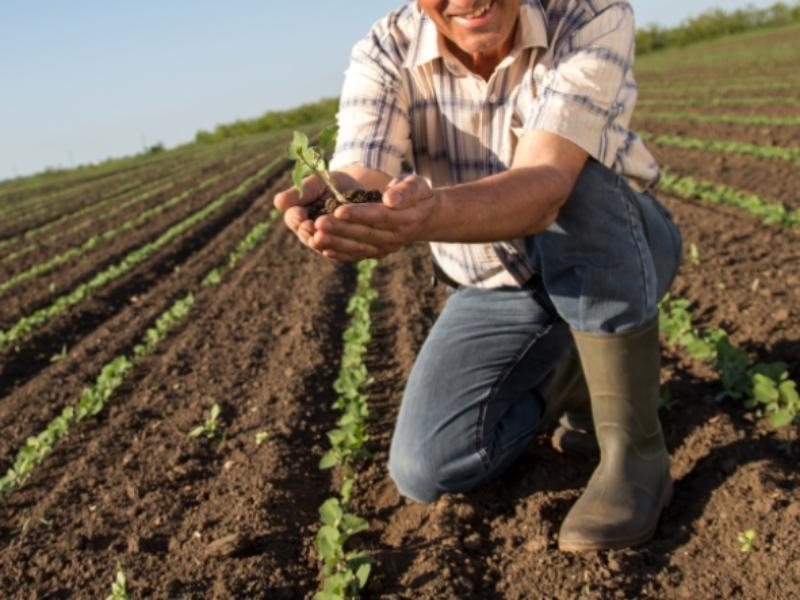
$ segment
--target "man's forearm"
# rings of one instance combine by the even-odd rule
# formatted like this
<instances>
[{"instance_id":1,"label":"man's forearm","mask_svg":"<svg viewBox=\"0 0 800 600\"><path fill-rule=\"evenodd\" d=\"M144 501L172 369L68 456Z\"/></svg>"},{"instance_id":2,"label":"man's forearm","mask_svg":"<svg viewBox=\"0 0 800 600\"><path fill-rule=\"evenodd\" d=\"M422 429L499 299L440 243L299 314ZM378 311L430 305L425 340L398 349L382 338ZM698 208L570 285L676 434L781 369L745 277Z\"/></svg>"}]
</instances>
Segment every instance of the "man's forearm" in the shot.
<instances>
[{"instance_id":1,"label":"man's forearm","mask_svg":"<svg viewBox=\"0 0 800 600\"><path fill-rule=\"evenodd\" d=\"M435 206L432 216L420 231L419 240L444 242L471 243L501 241L534 234L547 228L556 218L559 210L571 191L574 181L558 169L548 165L516 168L472 182L435 189Z\"/></svg>"}]
</instances>

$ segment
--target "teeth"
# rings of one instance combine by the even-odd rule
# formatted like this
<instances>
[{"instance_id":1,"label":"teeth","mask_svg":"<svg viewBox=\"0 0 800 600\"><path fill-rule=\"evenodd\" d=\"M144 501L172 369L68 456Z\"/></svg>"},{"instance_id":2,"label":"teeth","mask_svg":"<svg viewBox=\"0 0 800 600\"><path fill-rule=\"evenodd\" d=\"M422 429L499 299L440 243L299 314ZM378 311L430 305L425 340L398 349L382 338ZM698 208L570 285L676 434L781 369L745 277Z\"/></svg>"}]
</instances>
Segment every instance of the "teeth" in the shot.
<instances>
[{"instance_id":1,"label":"teeth","mask_svg":"<svg viewBox=\"0 0 800 600\"><path fill-rule=\"evenodd\" d=\"M480 17L488 11L491 5L492 0L489 0L486 4L472 13L463 16L466 18L471 19Z\"/></svg>"}]
</instances>

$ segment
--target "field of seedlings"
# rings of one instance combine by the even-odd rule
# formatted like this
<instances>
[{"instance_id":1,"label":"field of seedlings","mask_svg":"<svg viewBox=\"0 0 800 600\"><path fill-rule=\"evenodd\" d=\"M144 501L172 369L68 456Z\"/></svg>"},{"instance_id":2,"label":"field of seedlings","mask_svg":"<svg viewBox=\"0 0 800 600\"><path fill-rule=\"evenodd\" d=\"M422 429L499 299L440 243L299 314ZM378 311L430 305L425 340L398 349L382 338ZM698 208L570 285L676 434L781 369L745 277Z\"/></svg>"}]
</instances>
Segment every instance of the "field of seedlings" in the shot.
<instances>
[{"instance_id":1,"label":"field of seedlings","mask_svg":"<svg viewBox=\"0 0 800 600\"><path fill-rule=\"evenodd\" d=\"M428 249L421 244L383 260L342 266L301 247L272 211L272 195L291 184L292 165L284 156L292 132L242 137L54 175L0 183L0 598L211 598L310 598L325 585L334 599L343 587L373 598L793 598L800 594L800 449L797 431L800 420L800 100L800 27L789 27L647 55L636 66L641 98L633 122L665 170L658 196L671 211L684 236L684 263L671 293L662 306L662 420L671 454L675 494L652 541L639 549L571 555L557 551L557 529L594 469L594 460L558 454L543 433L500 481L468 495L451 495L425 507L400 498L386 472L387 450L406 375L446 295L442 287L431 287Z\"/></svg>"}]
</instances>

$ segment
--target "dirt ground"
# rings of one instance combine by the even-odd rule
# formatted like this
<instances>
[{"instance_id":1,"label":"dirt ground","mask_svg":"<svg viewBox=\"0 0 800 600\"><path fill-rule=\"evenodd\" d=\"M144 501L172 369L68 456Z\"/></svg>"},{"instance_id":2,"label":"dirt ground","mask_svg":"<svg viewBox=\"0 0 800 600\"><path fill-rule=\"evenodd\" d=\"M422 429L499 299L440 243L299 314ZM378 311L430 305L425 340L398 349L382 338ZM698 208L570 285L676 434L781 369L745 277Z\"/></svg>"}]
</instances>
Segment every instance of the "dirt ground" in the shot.
<instances>
[{"instance_id":1,"label":"dirt ground","mask_svg":"<svg viewBox=\"0 0 800 600\"><path fill-rule=\"evenodd\" d=\"M267 240L218 290L200 293L194 317L160 353L141 366L101 417L78 428L20 490L0 505L0 592L7 598L96 598L108 592L117 563L124 566L134 595L154 598L310 597L318 582L313 545L318 506L333 488L330 476L315 467L334 417L329 408L344 326L343 307L354 286L354 271L308 254L278 225ZM663 415L677 490L654 539L641 549L576 555L556 551L558 526L593 470L593 461L556 453L542 434L506 476L471 494L447 496L432 505L418 505L400 497L386 474L386 451L404 382L417 351L445 298L441 288L430 287L427 249L420 246L384 260L374 279L381 298L367 365L376 380L369 392L376 419L371 427L374 458L359 480L355 503L372 527L358 542L378 558L368 596L391 598L757 597L790 598L800 583L800 552L796 543L800 520L796 458L786 454L787 437L745 417L739 407L712 401L717 385L710 370L676 351L665 350L663 376L678 403ZM800 289L795 234L763 227L736 213L665 199L687 239L701 247L701 265L685 263L673 291L693 299L705 326L741 324L731 329L735 340L763 359L790 361L797 373L798 331L796 308ZM151 308L126 308L125 315L97 327L80 348L86 358L104 340L132 338L156 312ZM246 228L237 218L214 238L215 242L186 261L188 272L197 274L227 251ZM221 404L224 441L209 443L185 435L217 401ZM152 287L138 306L163 305L193 279L170 276ZM740 553L736 535L749 527L757 530L756 551ZM25 384L57 387L62 374L45 369ZM23 435L20 431L3 447L5 465ZM266 192L253 204L251 222L264 215ZM23 413L25 392L3 398ZM256 431L270 432L269 442L259 448L253 440ZM51 411L70 394L52 396ZM753 294L752 279L761 278L764 287ZM727 286L724 293L707 282L719 280ZM3 431L15 432L8 415Z\"/></svg>"}]
</instances>

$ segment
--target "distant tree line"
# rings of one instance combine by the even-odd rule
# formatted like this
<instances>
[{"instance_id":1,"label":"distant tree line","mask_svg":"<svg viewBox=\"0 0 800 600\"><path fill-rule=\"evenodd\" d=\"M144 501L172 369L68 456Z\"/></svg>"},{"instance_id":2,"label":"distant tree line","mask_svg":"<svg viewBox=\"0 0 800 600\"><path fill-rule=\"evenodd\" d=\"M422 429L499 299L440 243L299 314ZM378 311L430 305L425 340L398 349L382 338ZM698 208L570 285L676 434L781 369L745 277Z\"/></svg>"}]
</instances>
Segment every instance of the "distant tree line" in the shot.
<instances>
[{"instance_id":1,"label":"distant tree line","mask_svg":"<svg viewBox=\"0 0 800 600\"><path fill-rule=\"evenodd\" d=\"M718 9L709 10L696 17L687 19L678 26L666 29L654 24L637 30L636 39L637 56L670 47L683 46L700 41L762 28L792 24L800 21L800 0L791 5L778 2L767 8L761 9L750 7L729 12Z\"/></svg>"},{"instance_id":2,"label":"distant tree line","mask_svg":"<svg viewBox=\"0 0 800 600\"><path fill-rule=\"evenodd\" d=\"M195 137L196 142L201 143L216 142L227 138L256 133L261 133L299 127L306 125L328 121L333 121L338 110L338 98L327 98L314 103L305 104L295 108L283 111L269 111L254 119L238 120L232 123L217 125L213 131L198 131Z\"/></svg>"}]
</instances>

